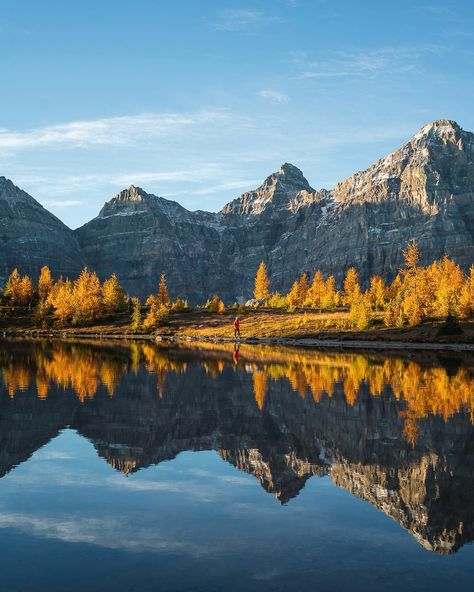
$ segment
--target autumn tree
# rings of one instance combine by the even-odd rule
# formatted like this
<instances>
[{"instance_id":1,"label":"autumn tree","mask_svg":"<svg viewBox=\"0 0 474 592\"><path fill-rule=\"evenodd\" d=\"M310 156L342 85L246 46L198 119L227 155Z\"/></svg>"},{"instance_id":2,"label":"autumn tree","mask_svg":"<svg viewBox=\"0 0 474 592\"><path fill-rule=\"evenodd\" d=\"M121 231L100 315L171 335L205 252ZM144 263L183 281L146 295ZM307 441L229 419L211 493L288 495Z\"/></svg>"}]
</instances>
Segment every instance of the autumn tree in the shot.
<instances>
[{"instance_id":1,"label":"autumn tree","mask_svg":"<svg viewBox=\"0 0 474 592\"><path fill-rule=\"evenodd\" d=\"M321 303L322 309L327 309L332 308L339 305L340 296L336 289L336 285L334 276L330 275L325 281L324 292Z\"/></svg>"},{"instance_id":2,"label":"autumn tree","mask_svg":"<svg viewBox=\"0 0 474 592\"><path fill-rule=\"evenodd\" d=\"M421 295L423 301L429 298L433 315L446 317L450 314L455 314L459 313L459 300L465 281L465 277L460 267L445 255L442 260L434 263L428 268L432 280L433 298L431 294Z\"/></svg>"},{"instance_id":3,"label":"autumn tree","mask_svg":"<svg viewBox=\"0 0 474 592\"><path fill-rule=\"evenodd\" d=\"M415 271L418 265L420 258L420 251L416 241L412 239L412 241L408 246L403 253L406 271L411 272Z\"/></svg>"},{"instance_id":4,"label":"autumn tree","mask_svg":"<svg viewBox=\"0 0 474 592\"><path fill-rule=\"evenodd\" d=\"M358 274L354 267L350 267L347 272L344 281L343 303L346 305L350 305L353 300L357 300L361 293Z\"/></svg>"},{"instance_id":5,"label":"autumn tree","mask_svg":"<svg viewBox=\"0 0 474 592\"><path fill-rule=\"evenodd\" d=\"M295 280L291 288L286 297L289 307L295 308L293 307L299 306L299 280Z\"/></svg>"},{"instance_id":6,"label":"autumn tree","mask_svg":"<svg viewBox=\"0 0 474 592\"><path fill-rule=\"evenodd\" d=\"M59 323L63 325L72 320L75 312L75 302L72 283L68 280L64 281L61 277L54 285L47 300L53 308L54 316L58 319Z\"/></svg>"},{"instance_id":7,"label":"autumn tree","mask_svg":"<svg viewBox=\"0 0 474 592\"><path fill-rule=\"evenodd\" d=\"M267 275L266 267L264 261L261 261L255 276L254 297L257 299L261 299L266 300L270 297L270 293L269 288L270 283L269 279Z\"/></svg>"},{"instance_id":8,"label":"autumn tree","mask_svg":"<svg viewBox=\"0 0 474 592\"><path fill-rule=\"evenodd\" d=\"M24 275L20 280L19 293L19 304L24 306L31 305L35 294L34 283L28 275Z\"/></svg>"},{"instance_id":9,"label":"autumn tree","mask_svg":"<svg viewBox=\"0 0 474 592\"><path fill-rule=\"evenodd\" d=\"M53 286L53 281L52 276L50 270L48 266L43 266L40 271L38 282L38 294L41 301L45 301L48 297L50 293Z\"/></svg>"},{"instance_id":10,"label":"autumn tree","mask_svg":"<svg viewBox=\"0 0 474 592\"><path fill-rule=\"evenodd\" d=\"M469 276L465 280L459 296L459 310L461 318L472 318L474 315L474 265L471 266Z\"/></svg>"},{"instance_id":11,"label":"autumn tree","mask_svg":"<svg viewBox=\"0 0 474 592\"><path fill-rule=\"evenodd\" d=\"M295 281L290 291L287 296L287 299L290 306L295 307L299 307L303 306L308 295L309 289L307 274L303 273L298 280Z\"/></svg>"},{"instance_id":12,"label":"autumn tree","mask_svg":"<svg viewBox=\"0 0 474 592\"><path fill-rule=\"evenodd\" d=\"M371 320L370 309L371 311L370 299L368 296L360 294L357 298L352 298L349 315L349 319L353 328L361 331L369 328Z\"/></svg>"},{"instance_id":13,"label":"autumn tree","mask_svg":"<svg viewBox=\"0 0 474 592\"><path fill-rule=\"evenodd\" d=\"M311 286L308 291L308 295L307 298L310 305L315 308L322 308L322 304L323 298L325 294L325 283L324 278L322 273L318 270L314 274Z\"/></svg>"},{"instance_id":14,"label":"autumn tree","mask_svg":"<svg viewBox=\"0 0 474 592\"><path fill-rule=\"evenodd\" d=\"M102 293L99 278L95 272L89 272L87 268L84 268L79 277L75 280L73 288L73 303L74 307L73 322L77 324L97 319L100 316L102 303Z\"/></svg>"},{"instance_id":15,"label":"autumn tree","mask_svg":"<svg viewBox=\"0 0 474 592\"><path fill-rule=\"evenodd\" d=\"M16 268L15 268L10 275L5 288L5 296L8 296L13 304L24 306L30 306L33 301L35 295L35 291L33 283L31 279L28 275L21 276Z\"/></svg>"},{"instance_id":16,"label":"autumn tree","mask_svg":"<svg viewBox=\"0 0 474 592\"><path fill-rule=\"evenodd\" d=\"M224 314L225 310L226 309L225 304L222 300L218 295L214 295L210 300L209 298L205 304L205 308L209 310L211 312L220 314Z\"/></svg>"},{"instance_id":17,"label":"autumn tree","mask_svg":"<svg viewBox=\"0 0 474 592\"><path fill-rule=\"evenodd\" d=\"M308 278L306 273L304 273L300 276L299 283L299 296L300 306L303 306L306 300L308 295L309 287Z\"/></svg>"},{"instance_id":18,"label":"autumn tree","mask_svg":"<svg viewBox=\"0 0 474 592\"><path fill-rule=\"evenodd\" d=\"M19 302L21 295L21 277L16 267L11 273L7 281L5 289L5 295L9 297L11 301L15 304Z\"/></svg>"},{"instance_id":19,"label":"autumn tree","mask_svg":"<svg viewBox=\"0 0 474 592\"><path fill-rule=\"evenodd\" d=\"M158 327L161 324L165 322L169 315L169 307L160 301L160 296L150 295L145 303L148 308L148 312L143 322L144 329L150 329ZM161 277L164 278L164 275ZM166 289L166 283L165 286Z\"/></svg>"},{"instance_id":20,"label":"autumn tree","mask_svg":"<svg viewBox=\"0 0 474 592\"><path fill-rule=\"evenodd\" d=\"M159 304L165 306L169 306L171 302L169 295L166 281L166 277L163 272L160 277L160 280L158 288L157 299Z\"/></svg>"},{"instance_id":21,"label":"autumn tree","mask_svg":"<svg viewBox=\"0 0 474 592\"><path fill-rule=\"evenodd\" d=\"M374 310L382 310L385 308L387 288L383 279L381 276L376 275L371 277L369 291L368 290L370 304Z\"/></svg>"},{"instance_id":22,"label":"autumn tree","mask_svg":"<svg viewBox=\"0 0 474 592\"><path fill-rule=\"evenodd\" d=\"M141 325L141 307L139 298L134 297L132 300L132 317L131 330L136 331L140 329Z\"/></svg>"},{"instance_id":23,"label":"autumn tree","mask_svg":"<svg viewBox=\"0 0 474 592\"><path fill-rule=\"evenodd\" d=\"M113 273L112 276L105 281L102 286L102 299L105 309L109 312L115 312L124 308L126 299L125 289L119 284L117 276Z\"/></svg>"}]
</instances>

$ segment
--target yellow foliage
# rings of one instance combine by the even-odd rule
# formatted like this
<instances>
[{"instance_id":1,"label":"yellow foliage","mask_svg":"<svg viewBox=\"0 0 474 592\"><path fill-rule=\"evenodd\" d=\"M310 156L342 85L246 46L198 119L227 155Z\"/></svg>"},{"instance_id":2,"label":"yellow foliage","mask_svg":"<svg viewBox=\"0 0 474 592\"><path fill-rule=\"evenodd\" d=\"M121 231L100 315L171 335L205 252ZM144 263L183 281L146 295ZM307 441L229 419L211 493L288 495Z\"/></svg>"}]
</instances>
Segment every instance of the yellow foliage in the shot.
<instances>
[{"instance_id":1,"label":"yellow foliage","mask_svg":"<svg viewBox=\"0 0 474 592\"><path fill-rule=\"evenodd\" d=\"M121 285L119 284L117 276L114 274L104 282L102 286L102 299L105 309L109 312L115 312L124 308L126 296L125 291Z\"/></svg>"},{"instance_id":2,"label":"yellow foliage","mask_svg":"<svg viewBox=\"0 0 474 592\"><path fill-rule=\"evenodd\" d=\"M270 282L267 273L265 263L262 261L259 266L255 278L254 297L257 299L262 299L266 300L270 297L270 293L269 288Z\"/></svg>"},{"instance_id":3,"label":"yellow foliage","mask_svg":"<svg viewBox=\"0 0 474 592\"><path fill-rule=\"evenodd\" d=\"M53 281L52 276L50 270L48 266L43 266L40 271L38 282L38 293L40 300L46 300L50 293L53 286Z\"/></svg>"},{"instance_id":4,"label":"yellow foliage","mask_svg":"<svg viewBox=\"0 0 474 592\"><path fill-rule=\"evenodd\" d=\"M354 267L350 267L347 272L344 281L343 303L346 305L351 305L351 303L359 298L361 291L359 281L358 273Z\"/></svg>"},{"instance_id":5,"label":"yellow foliage","mask_svg":"<svg viewBox=\"0 0 474 592\"><path fill-rule=\"evenodd\" d=\"M169 295L166 281L166 277L164 273L162 273L160 279L158 290L157 298L159 304L165 306L169 306L171 302Z\"/></svg>"}]
</instances>

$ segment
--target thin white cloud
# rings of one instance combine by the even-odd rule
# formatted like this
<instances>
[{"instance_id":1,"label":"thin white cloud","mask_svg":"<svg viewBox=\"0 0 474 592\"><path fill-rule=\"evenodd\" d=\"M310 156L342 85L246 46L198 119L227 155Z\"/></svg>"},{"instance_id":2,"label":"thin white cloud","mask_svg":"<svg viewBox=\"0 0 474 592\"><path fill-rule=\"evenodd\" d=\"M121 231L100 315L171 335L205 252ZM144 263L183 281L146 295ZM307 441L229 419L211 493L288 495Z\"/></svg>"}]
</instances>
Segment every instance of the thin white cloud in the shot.
<instances>
[{"instance_id":1,"label":"thin white cloud","mask_svg":"<svg viewBox=\"0 0 474 592\"><path fill-rule=\"evenodd\" d=\"M201 111L194 113L154 113L89 120L77 121L29 129L25 131L18 131L6 129L0 129L0 150L13 151L42 147L86 147L95 145L126 146L157 138L172 137L184 130L198 126L214 124L220 124L228 118L229 114L223 109L213 111Z\"/></svg>"},{"instance_id":2,"label":"thin white cloud","mask_svg":"<svg viewBox=\"0 0 474 592\"><path fill-rule=\"evenodd\" d=\"M266 15L263 11L251 9L229 9L221 12L217 20L213 25L216 30L227 31L233 31L251 29L264 26L271 23L279 22L283 19L279 17Z\"/></svg>"},{"instance_id":3,"label":"thin white cloud","mask_svg":"<svg viewBox=\"0 0 474 592\"><path fill-rule=\"evenodd\" d=\"M270 90L262 90L257 93L259 97L270 100L277 103L281 104L285 104L289 101L289 97L285 94L278 91Z\"/></svg>"},{"instance_id":4,"label":"thin white cloud","mask_svg":"<svg viewBox=\"0 0 474 592\"><path fill-rule=\"evenodd\" d=\"M218 192L231 190L238 189L249 188L249 187L253 188L261 183L263 179L246 179L242 180L235 180L229 181L216 185L202 188L197 190L185 192L195 195L202 195L218 193Z\"/></svg>"},{"instance_id":5,"label":"thin white cloud","mask_svg":"<svg viewBox=\"0 0 474 592\"><path fill-rule=\"evenodd\" d=\"M124 549L130 551L169 552L184 552L194 556L200 556L209 552L185 540L174 540L169 536L161 534L155 526L138 526L134 523L123 519L117 519L112 517L90 518L83 517L39 516L32 514L8 512L0 512L0 528L13 528L30 535L45 539L54 539L69 543L83 543L96 545L111 549Z\"/></svg>"},{"instance_id":6,"label":"thin white cloud","mask_svg":"<svg viewBox=\"0 0 474 592\"><path fill-rule=\"evenodd\" d=\"M387 47L370 51L334 52L327 58L319 60L311 60L305 52L300 52L293 54L293 61L301 72L296 78L326 78L349 77L366 77L370 78L382 73L403 73L416 70L420 59L427 54L440 53L444 51L443 46L426 45L422 46L400 47Z\"/></svg>"},{"instance_id":7,"label":"thin white cloud","mask_svg":"<svg viewBox=\"0 0 474 592\"><path fill-rule=\"evenodd\" d=\"M51 208L58 207L58 208L73 207L78 206L83 204L83 201L79 200L46 200L48 201L43 201L42 204L46 207L53 207Z\"/></svg>"}]
</instances>

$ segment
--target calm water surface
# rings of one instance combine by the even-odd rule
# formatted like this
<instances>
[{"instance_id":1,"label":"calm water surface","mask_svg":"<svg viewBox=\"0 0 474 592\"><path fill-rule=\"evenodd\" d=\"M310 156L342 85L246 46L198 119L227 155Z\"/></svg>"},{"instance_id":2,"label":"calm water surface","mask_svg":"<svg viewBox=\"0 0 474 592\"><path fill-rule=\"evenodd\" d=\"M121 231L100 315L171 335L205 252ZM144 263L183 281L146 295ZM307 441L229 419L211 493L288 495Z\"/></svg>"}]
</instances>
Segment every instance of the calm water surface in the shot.
<instances>
[{"instance_id":1,"label":"calm water surface","mask_svg":"<svg viewBox=\"0 0 474 592\"><path fill-rule=\"evenodd\" d=\"M148 344L72 343L37 341L0 341L0 579L2 591L119 591L324 590L469 590L474 582L474 399L474 359L450 354L401 357L302 351L276 348L226 345L216 349L206 345L169 349Z\"/></svg>"}]
</instances>

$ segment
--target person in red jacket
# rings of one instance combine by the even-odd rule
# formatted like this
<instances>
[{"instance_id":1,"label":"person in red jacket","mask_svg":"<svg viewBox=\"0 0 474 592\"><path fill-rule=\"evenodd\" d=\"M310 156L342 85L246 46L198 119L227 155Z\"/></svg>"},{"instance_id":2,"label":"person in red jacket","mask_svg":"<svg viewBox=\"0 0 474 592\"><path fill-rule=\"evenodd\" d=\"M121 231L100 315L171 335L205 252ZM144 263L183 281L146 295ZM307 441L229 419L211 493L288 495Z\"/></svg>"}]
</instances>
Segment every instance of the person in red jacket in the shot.
<instances>
[{"instance_id":1,"label":"person in red jacket","mask_svg":"<svg viewBox=\"0 0 474 592\"><path fill-rule=\"evenodd\" d=\"M240 320L238 316L237 316L234 321L234 338L240 338Z\"/></svg>"}]
</instances>

